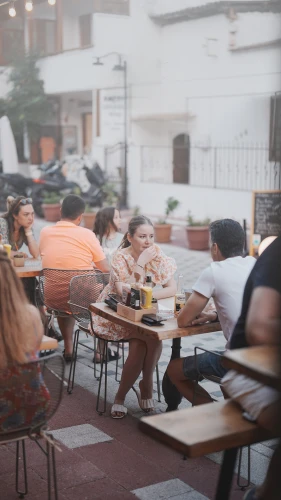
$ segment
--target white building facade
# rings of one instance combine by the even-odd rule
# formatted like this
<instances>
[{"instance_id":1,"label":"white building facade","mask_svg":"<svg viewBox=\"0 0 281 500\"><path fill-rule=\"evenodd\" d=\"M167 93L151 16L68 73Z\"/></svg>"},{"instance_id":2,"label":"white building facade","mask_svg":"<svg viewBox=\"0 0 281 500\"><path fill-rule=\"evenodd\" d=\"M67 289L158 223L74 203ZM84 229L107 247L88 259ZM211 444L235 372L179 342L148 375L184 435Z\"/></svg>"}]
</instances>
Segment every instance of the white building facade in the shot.
<instances>
[{"instance_id":1,"label":"white building facade","mask_svg":"<svg viewBox=\"0 0 281 500\"><path fill-rule=\"evenodd\" d=\"M281 84L281 6L278 0L261 1L239 0L232 9L231 2L205 0L159 0L103 1L82 0L78 3L73 0L57 0L56 9L51 10L46 1L34 6L33 31L29 28L29 47L40 30L40 19L44 19L45 39L37 38L47 51L39 63L46 92L57 99L58 114L51 125L60 124L62 140L59 145L59 155L89 152L115 181L124 179L124 143L127 152L128 199L130 207L137 206L147 213L162 214L167 196L177 197L181 204L176 215L184 217L189 209L197 217L232 217L251 220L251 190L280 189L280 143L274 134L280 112L277 106ZM127 65L127 79L119 67L125 60ZM103 65L92 65L100 57ZM125 100L124 83L128 92ZM4 85L0 80L0 92ZM125 125L125 103L127 108Z\"/></svg>"}]
</instances>

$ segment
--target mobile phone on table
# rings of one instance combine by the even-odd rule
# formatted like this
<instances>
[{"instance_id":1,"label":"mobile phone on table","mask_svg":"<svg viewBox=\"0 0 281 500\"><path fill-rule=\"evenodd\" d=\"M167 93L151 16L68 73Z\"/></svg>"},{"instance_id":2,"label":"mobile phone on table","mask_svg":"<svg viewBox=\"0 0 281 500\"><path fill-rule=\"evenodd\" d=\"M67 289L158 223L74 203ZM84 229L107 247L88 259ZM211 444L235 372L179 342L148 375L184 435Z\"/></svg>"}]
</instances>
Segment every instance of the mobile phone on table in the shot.
<instances>
[{"instance_id":1,"label":"mobile phone on table","mask_svg":"<svg viewBox=\"0 0 281 500\"><path fill-rule=\"evenodd\" d=\"M111 299L115 302L117 303L121 303L122 302L121 297L117 294L113 293L109 293L108 296Z\"/></svg>"}]
</instances>

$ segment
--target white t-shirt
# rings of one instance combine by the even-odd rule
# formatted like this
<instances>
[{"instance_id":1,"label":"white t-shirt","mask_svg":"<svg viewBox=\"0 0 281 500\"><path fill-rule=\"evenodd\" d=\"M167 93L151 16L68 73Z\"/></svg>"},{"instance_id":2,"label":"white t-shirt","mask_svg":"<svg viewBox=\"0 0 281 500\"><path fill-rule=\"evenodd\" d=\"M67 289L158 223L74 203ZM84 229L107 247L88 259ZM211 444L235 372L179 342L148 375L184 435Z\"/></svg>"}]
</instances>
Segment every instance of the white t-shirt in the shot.
<instances>
[{"instance_id":1,"label":"white t-shirt","mask_svg":"<svg viewBox=\"0 0 281 500\"><path fill-rule=\"evenodd\" d=\"M256 261L254 257L244 257L237 256L218 262L212 262L209 267L202 272L192 289L197 292L208 298L213 297L218 315L219 320L221 324L222 330L227 341L226 348L228 347L229 341L241 311L244 288L249 275Z\"/></svg>"}]
</instances>

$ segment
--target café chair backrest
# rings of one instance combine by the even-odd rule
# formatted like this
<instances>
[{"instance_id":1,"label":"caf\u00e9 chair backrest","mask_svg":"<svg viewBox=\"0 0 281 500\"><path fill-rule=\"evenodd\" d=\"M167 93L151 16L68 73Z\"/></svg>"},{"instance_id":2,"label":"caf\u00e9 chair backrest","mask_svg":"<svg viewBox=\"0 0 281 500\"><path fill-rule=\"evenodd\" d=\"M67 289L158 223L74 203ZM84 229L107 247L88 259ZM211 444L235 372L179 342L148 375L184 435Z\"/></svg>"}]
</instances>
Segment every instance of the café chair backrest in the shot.
<instances>
[{"instance_id":1,"label":"caf\u00e9 chair backrest","mask_svg":"<svg viewBox=\"0 0 281 500\"><path fill-rule=\"evenodd\" d=\"M109 281L109 273L95 272L93 273L76 276L71 279L69 289L69 306L72 314L78 322L89 321L90 318L88 309L90 304L96 302L102 291Z\"/></svg>"},{"instance_id":2,"label":"caf\u00e9 chair backrest","mask_svg":"<svg viewBox=\"0 0 281 500\"><path fill-rule=\"evenodd\" d=\"M72 278L78 275L91 274L93 273L93 269L83 270L62 270L58 269L44 268L41 272L39 279L39 291L40 297L46 307L50 310L57 312L70 313L68 302L69 300L69 286Z\"/></svg>"},{"instance_id":3,"label":"caf\u00e9 chair backrest","mask_svg":"<svg viewBox=\"0 0 281 500\"><path fill-rule=\"evenodd\" d=\"M64 362L63 358L58 352L49 356L34 360L24 364L11 364L6 368L0 371L0 400L2 404L2 409L0 417L0 434L18 431L28 429L32 432L39 432L46 424L55 413L60 403L62 396L64 373Z\"/></svg>"}]
</instances>

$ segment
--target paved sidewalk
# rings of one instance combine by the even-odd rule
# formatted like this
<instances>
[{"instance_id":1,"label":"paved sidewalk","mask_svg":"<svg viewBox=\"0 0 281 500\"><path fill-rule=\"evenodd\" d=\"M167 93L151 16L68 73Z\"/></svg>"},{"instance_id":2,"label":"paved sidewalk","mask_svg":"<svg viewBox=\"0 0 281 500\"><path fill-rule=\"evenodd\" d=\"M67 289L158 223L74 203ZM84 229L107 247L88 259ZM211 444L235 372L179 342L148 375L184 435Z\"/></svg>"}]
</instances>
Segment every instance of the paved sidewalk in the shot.
<instances>
[{"instance_id":1,"label":"paved sidewalk","mask_svg":"<svg viewBox=\"0 0 281 500\"><path fill-rule=\"evenodd\" d=\"M62 455L58 453L58 473L62 494L60 498L87 500L98 498L115 499L137 498L151 500L161 498L172 499L202 500L206 498L213 498L217 480L222 454L216 453L199 459L183 461L181 456L140 433L137 426L138 420L143 414L139 407L134 392L130 391L126 400L129 415L122 421L110 419L109 410L118 386L115 377L115 363L108 363L108 410L105 416L99 417L94 410L98 387L98 383L94 376L92 357L92 352L83 347L79 347L74 390L71 396L65 395L58 413L52 421L52 428L58 430L57 438L64 443ZM175 258L178 266L178 272L184 275L186 286L190 287L210 261L209 252L196 252L173 245L161 245L165 253ZM251 481L259 485L263 480L275 445L274 441L251 446ZM195 345L202 346L211 350L223 350L225 342L221 331L209 334L182 338L182 356L193 354ZM29 452L31 472L31 484L37 494L46 490L44 475L43 458L39 458L35 445L29 444ZM5 451L0 447L0 459L4 466L0 473L0 478L8 488L9 495L0 498L13 500L11 485L14 478L14 457L10 448ZM163 344L163 350L159 365L160 378L162 379L169 361L171 350L171 341L167 340ZM214 397L222 398L218 385L204 380L203 385ZM242 499L243 495L234 481L232 499ZM37 238L46 221L36 220L35 233ZM165 412L166 406L162 396L156 407L156 412ZM242 476L247 478L247 462L244 456L242 463ZM33 500L43 500L43 496L32 493L29 498ZM92 347L93 340L81 334L81 338ZM188 403L184 399L179 408L187 407ZM154 384L155 400L157 399L156 379ZM120 378L122 368L118 368L118 373ZM64 349L61 342L59 349Z\"/></svg>"}]
</instances>

